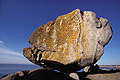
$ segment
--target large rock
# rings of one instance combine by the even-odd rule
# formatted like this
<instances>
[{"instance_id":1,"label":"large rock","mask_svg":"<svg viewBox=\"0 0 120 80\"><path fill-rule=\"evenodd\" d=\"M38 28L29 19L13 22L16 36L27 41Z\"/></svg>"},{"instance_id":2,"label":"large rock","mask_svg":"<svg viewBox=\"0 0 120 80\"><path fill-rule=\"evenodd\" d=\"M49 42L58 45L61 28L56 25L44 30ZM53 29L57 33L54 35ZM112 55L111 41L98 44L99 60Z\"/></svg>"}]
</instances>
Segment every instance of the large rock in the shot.
<instances>
[{"instance_id":1,"label":"large rock","mask_svg":"<svg viewBox=\"0 0 120 80\"><path fill-rule=\"evenodd\" d=\"M24 48L23 53L24 56L29 60L35 64L48 68L50 68L58 70L64 72L71 72L76 71L86 66L96 63L100 58L103 54L104 50L104 46L107 44L112 36L112 31L107 19L103 18L96 18L96 14L94 12L88 11L84 11L83 13L78 9L75 10L65 15L63 15L58 17L55 22L51 21L46 24L39 27L33 32L28 41L33 47Z\"/></svg>"}]
</instances>

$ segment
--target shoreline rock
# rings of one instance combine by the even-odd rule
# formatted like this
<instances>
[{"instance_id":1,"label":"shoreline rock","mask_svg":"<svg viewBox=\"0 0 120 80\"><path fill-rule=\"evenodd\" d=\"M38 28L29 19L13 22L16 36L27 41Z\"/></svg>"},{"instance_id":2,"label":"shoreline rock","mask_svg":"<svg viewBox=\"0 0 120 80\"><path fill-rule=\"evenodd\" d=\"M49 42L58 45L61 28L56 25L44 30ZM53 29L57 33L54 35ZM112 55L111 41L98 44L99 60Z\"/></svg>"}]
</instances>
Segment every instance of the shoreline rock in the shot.
<instances>
[{"instance_id":1,"label":"shoreline rock","mask_svg":"<svg viewBox=\"0 0 120 80\"><path fill-rule=\"evenodd\" d=\"M0 80L27 80L28 75L29 71L27 70L23 70L25 71L19 71L15 73L8 75L7 75Z\"/></svg>"},{"instance_id":2,"label":"shoreline rock","mask_svg":"<svg viewBox=\"0 0 120 80\"><path fill-rule=\"evenodd\" d=\"M120 70L111 70L113 71L105 70L101 70L101 72L93 73L95 72L82 72L68 73L66 74L61 72L57 72L53 70L49 70L44 68L39 68L41 69L37 69L30 71L25 70L27 71L20 71L13 74L11 74L1 79L2 80L120 80L119 78L120 74Z\"/></svg>"}]
</instances>

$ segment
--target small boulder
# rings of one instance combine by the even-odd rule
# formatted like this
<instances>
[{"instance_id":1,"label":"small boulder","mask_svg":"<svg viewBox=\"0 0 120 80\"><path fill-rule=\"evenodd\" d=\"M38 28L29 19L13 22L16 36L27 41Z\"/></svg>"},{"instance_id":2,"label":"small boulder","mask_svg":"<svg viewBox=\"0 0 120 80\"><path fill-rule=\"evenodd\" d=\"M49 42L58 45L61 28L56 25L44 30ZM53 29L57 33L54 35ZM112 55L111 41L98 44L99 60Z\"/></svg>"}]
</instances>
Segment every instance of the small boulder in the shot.
<instances>
[{"instance_id":1,"label":"small boulder","mask_svg":"<svg viewBox=\"0 0 120 80\"><path fill-rule=\"evenodd\" d=\"M76 80L80 80L78 74L76 73L70 73L69 76Z\"/></svg>"},{"instance_id":2,"label":"small boulder","mask_svg":"<svg viewBox=\"0 0 120 80\"><path fill-rule=\"evenodd\" d=\"M101 71L99 68L100 67L96 64L95 64L93 65L92 65L85 67L84 72L97 73Z\"/></svg>"}]
</instances>

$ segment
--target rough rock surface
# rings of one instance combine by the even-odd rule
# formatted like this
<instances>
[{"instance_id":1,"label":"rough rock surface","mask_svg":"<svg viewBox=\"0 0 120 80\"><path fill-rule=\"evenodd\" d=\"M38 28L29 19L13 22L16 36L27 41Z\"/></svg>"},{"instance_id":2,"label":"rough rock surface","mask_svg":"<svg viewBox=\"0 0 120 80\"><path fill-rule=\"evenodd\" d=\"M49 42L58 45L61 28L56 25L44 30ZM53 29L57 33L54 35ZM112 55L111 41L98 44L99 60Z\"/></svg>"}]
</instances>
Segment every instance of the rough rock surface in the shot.
<instances>
[{"instance_id":1,"label":"rough rock surface","mask_svg":"<svg viewBox=\"0 0 120 80\"><path fill-rule=\"evenodd\" d=\"M76 73L70 73L69 76L74 79L76 80L80 80L78 74Z\"/></svg>"},{"instance_id":2,"label":"rough rock surface","mask_svg":"<svg viewBox=\"0 0 120 80\"><path fill-rule=\"evenodd\" d=\"M21 71L8 75L1 79L2 80L27 80L28 74L29 71L27 70L23 71Z\"/></svg>"},{"instance_id":3,"label":"rough rock surface","mask_svg":"<svg viewBox=\"0 0 120 80\"><path fill-rule=\"evenodd\" d=\"M56 20L55 22L51 21L46 24L39 27L33 32L28 41L33 47L24 48L23 53L24 56L29 60L35 64L48 68L50 68L58 70L62 72L71 72L76 71L86 66L96 63L100 58L103 54L104 50L104 47L109 41L112 36L112 31L107 19L103 18L96 18L96 14L94 12L88 11L84 11L83 13L78 9L75 10L65 15L59 16Z\"/></svg>"},{"instance_id":4,"label":"rough rock surface","mask_svg":"<svg viewBox=\"0 0 120 80\"><path fill-rule=\"evenodd\" d=\"M116 73L106 73L106 74L91 74L91 75L86 76L87 79L86 80L88 79L88 80L120 80L120 77L119 77L120 76L120 72L116 72ZM85 79L84 80L85 80Z\"/></svg>"},{"instance_id":5,"label":"rough rock surface","mask_svg":"<svg viewBox=\"0 0 120 80\"><path fill-rule=\"evenodd\" d=\"M98 68L100 67L96 64L91 64L93 65L87 66L84 68L84 72L91 72L96 73L102 71Z\"/></svg>"}]
</instances>

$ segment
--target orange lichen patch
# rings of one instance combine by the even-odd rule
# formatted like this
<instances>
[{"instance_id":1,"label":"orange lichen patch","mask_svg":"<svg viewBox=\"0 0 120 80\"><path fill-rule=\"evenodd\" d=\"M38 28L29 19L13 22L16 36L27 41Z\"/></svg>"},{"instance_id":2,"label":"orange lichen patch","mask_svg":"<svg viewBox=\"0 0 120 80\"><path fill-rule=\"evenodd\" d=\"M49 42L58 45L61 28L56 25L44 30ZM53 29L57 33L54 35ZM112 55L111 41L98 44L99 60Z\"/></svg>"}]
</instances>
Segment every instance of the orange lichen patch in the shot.
<instances>
[{"instance_id":1,"label":"orange lichen patch","mask_svg":"<svg viewBox=\"0 0 120 80\"><path fill-rule=\"evenodd\" d=\"M50 52L48 52L44 51L42 54L43 58L42 56L42 59L46 59L50 56Z\"/></svg>"},{"instance_id":2,"label":"orange lichen patch","mask_svg":"<svg viewBox=\"0 0 120 80\"><path fill-rule=\"evenodd\" d=\"M71 57L77 54L80 59L80 54L78 50L77 49L77 39L79 35L80 30L79 27L80 29L79 21L79 17L80 16L76 15L77 10L76 10L72 11L72 12L62 16L59 16L56 20L55 26L56 28L56 39L58 54L55 55L60 55L58 56L62 58L56 58L57 61L61 61L62 63L67 64L67 62L66 62L69 57L66 56L71 56ZM70 51L71 47L75 47L71 49L74 49L72 50L73 52L74 53L70 54L71 53ZM73 46L70 45L72 44Z\"/></svg>"},{"instance_id":3,"label":"orange lichen patch","mask_svg":"<svg viewBox=\"0 0 120 80\"><path fill-rule=\"evenodd\" d=\"M76 9L77 10L72 11L72 12L65 15L60 16L57 18L55 24L53 21L51 21L46 24L41 26L33 32L29 40L29 41L33 46L44 49L46 51L42 52L42 59L50 60L59 62L64 64L68 64L72 62L77 61L80 59L80 44L78 43L78 39L80 32L80 11ZM56 52L51 52L54 51ZM54 23L54 25L52 24Z\"/></svg>"},{"instance_id":4,"label":"orange lichen patch","mask_svg":"<svg viewBox=\"0 0 120 80\"><path fill-rule=\"evenodd\" d=\"M99 20L103 20L103 18L99 18Z\"/></svg>"},{"instance_id":5,"label":"orange lichen patch","mask_svg":"<svg viewBox=\"0 0 120 80\"><path fill-rule=\"evenodd\" d=\"M54 26L53 27L54 22L52 21L51 21L46 24L39 27L33 32L28 41L31 42L29 43L36 47L42 47L47 49L51 48L52 51L53 49L53 38L52 37Z\"/></svg>"},{"instance_id":6,"label":"orange lichen patch","mask_svg":"<svg viewBox=\"0 0 120 80\"><path fill-rule=\"evenodd\" d=\"M56 27L56 34L53 34L57 37L56 38L57 52L50 54L44 53L44 55L42 58L49 60L49 59L51 60L60 62L66 64L70 62L67 62L68 57L66 56L70 56L69 53L70 55L70 50L71 44L73 45L77 45L77 41L76 41L78 37L80 29L79 31L79 27L80 27L78 24L79 21L78 20L74 20L75 17L71 17L74 16L78 17L78 15L75 15L76 10L68 14L61 16L59 16L56 20L55 26L53 27ZM77 50L73 50L73 54L72 52L71 56L75 56L73 55L76 54ZM47 56L50 55L49 57L43 57L46 56ZM77 49L77 46L74 48ZM53 44L48 44L51 45ZM51 42L50 40L49 42ZM51 57L52 55L52 59Z\"/></svg>"}]
</instances>

